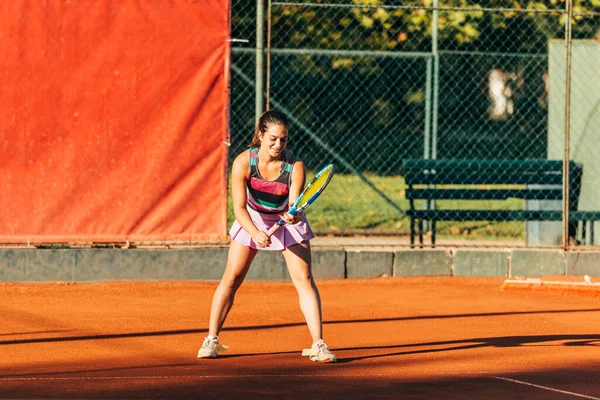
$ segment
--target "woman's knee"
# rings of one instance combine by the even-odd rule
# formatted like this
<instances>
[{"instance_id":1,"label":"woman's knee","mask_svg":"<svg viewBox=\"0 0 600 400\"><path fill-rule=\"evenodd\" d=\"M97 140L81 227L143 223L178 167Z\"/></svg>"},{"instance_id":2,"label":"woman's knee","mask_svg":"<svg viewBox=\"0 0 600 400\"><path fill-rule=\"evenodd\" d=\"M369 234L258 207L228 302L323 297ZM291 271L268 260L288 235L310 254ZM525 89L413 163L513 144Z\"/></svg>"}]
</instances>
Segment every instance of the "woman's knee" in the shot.
<instances>
[{"instance_id":1,"label":"woman's knee","mask_svg":"<svg viewBox=\"0 0 600 400\"><path fill-rule=\"evenodd\" d=\"M241 286L243 282L245 277L244 274L225 274L221 280L220 284L225 287L231 290L235 291Z\"/></svg>"},{"instance_id":2,"label":"woman's knee","mask_svg":"<svg viewBox=\"0 0 600 400\"><path fill-rule=\"evenodd\" d=\"M314 281L312 274L308 273L306 274L299 274L293 277L293 282L295 286L299 289L310 289L314 287L315 286Z\"/></svg>"}]
</instances>

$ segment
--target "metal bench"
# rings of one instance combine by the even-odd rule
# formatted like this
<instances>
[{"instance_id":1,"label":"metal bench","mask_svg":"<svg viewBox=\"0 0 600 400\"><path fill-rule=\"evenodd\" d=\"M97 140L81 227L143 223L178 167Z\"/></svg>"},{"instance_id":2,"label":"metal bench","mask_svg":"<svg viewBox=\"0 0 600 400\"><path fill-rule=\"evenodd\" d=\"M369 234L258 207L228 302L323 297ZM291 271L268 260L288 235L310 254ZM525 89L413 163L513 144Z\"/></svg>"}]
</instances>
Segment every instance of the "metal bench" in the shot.
<instances>
[{"instance_id":1,"label":"metal bench","mask_svg":"<svg viewBox=\"0 0 600 400\"><path fill-rule=\"evenodd\" d=\"M435 200L506 200L512 198L528 200L563 200L563 163L559 160L507 160L485 159L405 159L402 165L402 173L408 187L405 195L411 205L407 213L410 218L411 246L414 246L417 225L420 244L423 245L423 226L426 221L431 228L431 243L435 245L437 221L562 221L562 210L464 209L436 209L431 206ZM582 165L571 161L569 165L569 214L570 228L577 229L579 222L583 221L583 230L589 220L593 230L593 221L600 220L600 212L576 211L581 185ZM424 200L426 205L423 210L415 208L415 200Z\"/></svg>"}]
</instances>

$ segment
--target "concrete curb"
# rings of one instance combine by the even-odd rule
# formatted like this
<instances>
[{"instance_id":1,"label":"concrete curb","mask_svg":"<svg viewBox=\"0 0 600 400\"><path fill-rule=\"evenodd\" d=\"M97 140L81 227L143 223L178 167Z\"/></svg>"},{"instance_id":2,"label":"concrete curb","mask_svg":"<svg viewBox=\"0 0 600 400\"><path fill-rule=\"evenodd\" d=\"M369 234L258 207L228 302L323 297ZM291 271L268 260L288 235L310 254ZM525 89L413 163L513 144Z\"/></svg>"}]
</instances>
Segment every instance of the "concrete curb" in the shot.
<instances>
[{"instance_id":1,"label":"concrete curb","mask_svg":"<svg viewBox=\"0 0 600 400\"><path fill-rule=\"evenodd\" d=\"M441 249L375 248L313 247L313 272L316 279L370 278L385 276L478 276L531 277L551 275L579 276L583 275L600 276L600 252L590 251L564 252L560 250L513 249ZM132 280L195 280L216 281L220 279L225 268L228 248L224 247L210 248L160 249L0 249L0 282L78 282ZM248 280L286 281L290 279L283 256L278 252L259 252L247 276Z\"/></svg>"}]
</instances>

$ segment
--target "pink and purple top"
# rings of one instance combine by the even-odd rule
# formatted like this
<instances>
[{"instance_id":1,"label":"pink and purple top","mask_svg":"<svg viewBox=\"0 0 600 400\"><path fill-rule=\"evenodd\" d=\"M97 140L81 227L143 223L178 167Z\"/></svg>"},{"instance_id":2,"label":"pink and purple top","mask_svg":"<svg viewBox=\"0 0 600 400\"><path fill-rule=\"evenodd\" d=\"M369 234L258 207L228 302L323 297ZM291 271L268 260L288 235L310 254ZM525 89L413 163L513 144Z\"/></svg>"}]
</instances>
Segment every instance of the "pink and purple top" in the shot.
<instances>
[{"instance_id":1,"label":"pink and purple top","mask_svg":"<svg viewBox=\"0 0 600 400\"><path fill-rule=\"evenodd\" d=\"M250 179L247 185L248 203L249 207L261 213L268 214L280 214L288 210L289 200L289 188L291 181L291 174L296 158L292 152L288 150L281 152L281 162L280 175L274 180L270 181L263 178L260 173L258 166L258 148L250 148Z\"/></svg>"}]
</instances>

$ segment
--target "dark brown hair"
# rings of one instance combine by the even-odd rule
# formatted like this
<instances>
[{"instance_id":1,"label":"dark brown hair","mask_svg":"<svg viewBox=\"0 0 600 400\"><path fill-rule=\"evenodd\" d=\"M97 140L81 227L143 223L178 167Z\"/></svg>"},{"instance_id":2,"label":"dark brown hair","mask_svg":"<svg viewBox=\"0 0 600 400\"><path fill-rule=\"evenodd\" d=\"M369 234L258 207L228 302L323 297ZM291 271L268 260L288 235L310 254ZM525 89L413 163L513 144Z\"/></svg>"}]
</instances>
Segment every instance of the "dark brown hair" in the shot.
<instances>
[{"instance_id":1,"label":"dark brown hair","mask_svg":"<svg viewBox=\"0 0 600 400\"><path fill-rule=\"evenodd\" d=\"M249 145L250 148L260 146L260 134L266 133L270 125L276 124L282 126L287 133L289 129L289 121L286 115L278 111L270 110L265 112L260 116L255 128L255 131L251 142Z\"/></svg>"}]
</instances>

